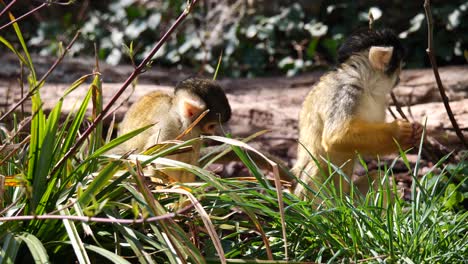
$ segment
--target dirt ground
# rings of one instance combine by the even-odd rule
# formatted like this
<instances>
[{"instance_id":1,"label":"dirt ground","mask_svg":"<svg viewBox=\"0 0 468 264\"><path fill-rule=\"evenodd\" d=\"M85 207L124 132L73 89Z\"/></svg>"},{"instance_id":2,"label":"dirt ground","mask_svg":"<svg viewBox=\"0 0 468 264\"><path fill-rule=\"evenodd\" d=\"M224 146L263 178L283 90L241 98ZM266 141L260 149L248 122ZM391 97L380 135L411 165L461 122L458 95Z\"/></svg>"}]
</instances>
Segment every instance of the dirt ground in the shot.
<instances>
[{"instance_id":1,"label":"dirt ground","mask_svg":"<svg viewBox=\"0 0 468 264\"><path fill-rule=\"evenodd\" d=\"M283 160L287 166L291 167L296 158L298 128L297 123L298 115L303 99L324 72L313 72L294 77L276 77L245 79L220 78L219 82L225 89L233 111L232 120L222 129L236 137L246 137L263 130L268 130L269 132L252 141L251 145L261 151L275 156ZM403 112L412 120L427 124L428 139L423 150L422 167L418 174L423 174L432 167L434 163L444 155L454 150L453 161L459 159L465 149L456 136L440 97L433 75L432 69L403 70L400 84L395 88L394 92ZM116 122L120 121L131 103L147 92L155 90L163 90L170 91L177 82L195 74L188 70L168 70L155 67L141 75L135 87L129 87L118 102L120 106L115 112ZM468 134L468 66L440 67L440 73L455 117L466 138ZM48 79L47 83L41 89L41 96L44 102L44 109L50 110L73 81L86 74L92 73L94 60L68 60L64 61ZM15 58L6 57L1 60L6 62L0 75L0 111L4 112L21 98L21 90L18 83L19 69ZM112 67L101 63L100 67L103 81L103 89L104 103L108 102L132 70L131 66ZM239 162L233 161L226 164L214 166L214 170L224 177L248 175L248 171ZM395 178L402 189L407 190L411 182L411 178L403 162L398 161L393 170ZM75 104L81 100L89 87L85 84L65 98L64 111L72 111ZM37 58L35 64L40 77L53 62L43 58ZM393 102L387 116L389 121L393 121L392 113L401 119ZM368 163L369 169L376 170L379 166L375 160L369 159ZM380 166L391 163L396 156L389 156L382 160ZM413 165L417 158L417 149L408 156ZM109 125L110 117L104 121ZM361 168L357 174L364 174ZM28 111L28 104L24 110ZM409 193L405 190L405 197ZM207 141L208 145L214 144Z\"/></svg>"}]
</instances>

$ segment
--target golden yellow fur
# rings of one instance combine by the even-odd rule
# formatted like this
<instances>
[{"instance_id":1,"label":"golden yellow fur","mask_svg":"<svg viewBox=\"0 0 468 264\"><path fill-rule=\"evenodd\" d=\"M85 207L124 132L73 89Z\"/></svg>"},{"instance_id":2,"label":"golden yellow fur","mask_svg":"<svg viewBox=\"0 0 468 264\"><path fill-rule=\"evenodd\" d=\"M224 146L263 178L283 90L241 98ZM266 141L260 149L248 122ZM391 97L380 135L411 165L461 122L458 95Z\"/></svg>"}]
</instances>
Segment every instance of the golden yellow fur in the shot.
<instances>
[{"instance_id":1,"label":"golden yellow fur","mask_svg":"<svg viewBox=\"0 0 468 264\"><path fill-rule=\"evenodd\" d=\"M320 82L310 91L303 104L299 119L299 144L297 161L292 172L303 182L314 190L319 190L315 182L321 183L325 180L319 170L325 171L325 177L328 177L328 161L341 168L346 175L351 178L358 153L365 155L382 155L398 151L394 138L405 148L410 147L418 138L413 128L413 124L403 121L395 121L391 123L385 123L385 113L388 105L387 97L391 89L395 86L400 70L390 75L383 72L380 67L376 68L369 61L369 49L352 56L336 70L330 72L321 78ZM349 183L345 180L339 174L335 173L333 180L336 187L341 185L344 192L350 192ZM301 183L297 183L293 191L297 196L304 198L311 195ZM318 160L319 166L316 165L311 156ZM389 59L381 56L385 60Z\"/></svg>"},{"instance_id":2,"label":"golden yellow fur","mask_svg":"<svg viewBox=\"0 0 468 264\"><path fill-rule=\"evenodd\" d=\"M119 127L119 136L149 125L153 126L117 147L111 152L121 154L132 151L139 153L155 145L166 141L175 139L184 132L201 113L208 109L208 114L184 136L180 140L188 140L198 137L202 134L213 134L217 124L228 121L231 114L229 103L223 90L216 82L205 79L192 78L183 81L176 86L173 95L157 91L147 94L135 102L129 109ZM171 155L169 158L193 165L197 165L200 155L201 142L197 141L191 145L192 151ZM157 168L169 176L170 181L185 182L195 182L195 175L186 171L164 170Z\"/></svg>"}]
</instances>

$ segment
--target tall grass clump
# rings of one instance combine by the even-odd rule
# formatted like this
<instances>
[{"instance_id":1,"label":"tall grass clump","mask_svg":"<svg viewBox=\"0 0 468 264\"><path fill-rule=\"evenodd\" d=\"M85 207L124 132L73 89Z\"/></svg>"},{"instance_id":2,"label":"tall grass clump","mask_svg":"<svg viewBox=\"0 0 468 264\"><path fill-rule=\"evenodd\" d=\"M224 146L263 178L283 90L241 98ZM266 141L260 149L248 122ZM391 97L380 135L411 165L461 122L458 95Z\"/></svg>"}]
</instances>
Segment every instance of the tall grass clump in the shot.
<instances>
[{"instance_id":1,"label":"tall grass clump","mask_svg":"<svg viewBox=\"0 0 468 264\"><path fill-rule=\"evenodd\" d=\"M361 195L355 187L353 197L338 193L330 183L324 185L319 193L312 193L312 197L318 197L313 201L302 201L288 192L284 193L285 218L283 222L278 211L279 206L275 188L267 184L230 180L221 180L228 190L215 195L205 194L203 203L213 214L218 213L217 217L212 217L213 222L219 229L227 257L247 259L267 258L266 249L258 231L243 210L252 210L262 225L275 259L285 259L284 242L281 231L281 225L286 225L288 260L293 261L327 263L385 262L422 263L463 263L468 253L467 221L468 213L461 205L462 195L460 187L467 184L465 177L455 185L453 179L461 176L466 167L466 161L456 166L444 166L445 158L420 177L413 177L412 198L409 202L399 198L395 183L390 184L394 162L387 168L380 171L381 179L376 190ZM230 198L233 192L247 203L240 203ZM414 173L418 166L411 168L408 162L408 169ZM407 161L406 156L403 152L401 159Z\"/></svg>"},{"instance_id":2,"label":"tall grass clump","mask_svg":"<svg viewBox=\"0 0 468 264\"><path fill-rule=\"evenodd\" d=\"M102 139L102 123L103 109L101 79L98 65L93 73L83 76L74 82L58 101L50 112L46 113L42 108L41 90L47 78L67 53L77 36L62 50L53 66L40 78L36 75L36 71L16 18L10 13L11 23L17 38L14 42L0 36L0 42L17 57L21 68L20 86L28 89L21 100L1 117L3 123L1 127L0 166L1 181L0 192L0 263L59 263L94 263L104 261L119 263L139 262L144 263L168 262L172 263L187 262L200 263L204 261L200 250L192 242L187 232L180 225L175 212L170 212L158 202L160 196L168 196L150 193L142 174L141 163L108 158L101 156L114 147L144 130L140 129L111 141ZM75 110L67 114L62 111L63 99L76 89L87 89L86 96L76 104ZM163 156L183 146L175 146L156 151L152 158ZM31 112L27 116L14 110L26 102L31 104ZM190 12L190 5L183 15L184 17ZM91 115L86 114L88 108L92 108Z\"/></svg>"}]
</instances>

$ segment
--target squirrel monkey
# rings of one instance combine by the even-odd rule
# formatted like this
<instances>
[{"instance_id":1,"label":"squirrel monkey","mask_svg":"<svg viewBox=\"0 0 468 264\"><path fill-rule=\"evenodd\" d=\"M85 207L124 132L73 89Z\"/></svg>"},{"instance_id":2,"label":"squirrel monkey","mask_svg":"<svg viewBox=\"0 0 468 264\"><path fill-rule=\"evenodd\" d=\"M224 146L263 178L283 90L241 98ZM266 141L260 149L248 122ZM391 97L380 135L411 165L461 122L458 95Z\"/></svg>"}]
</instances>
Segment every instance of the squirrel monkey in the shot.
<instances>
[{"instance_id":1,"label":"squirrel monkey","mask_svg":"<svg viewBox=\"0 0 468 264\"><path fill-rule=\"evenodd\" d=\"M214 134L218 124L227 122L231 116L231 109L227 98L223 90L216 82L207 79L189 78L176 85L173 95L158 91L147 94L134 103L129 109L119 127L118 134L119 136L148 125L154 124L154 126L146 130L119 146L114 152L119 153L134 151L140 152L156 144L169 140L173 140L188 128L191 123L202 113L209 108L208 114L188 133L180 140L188 140L198 137L202 134ZM192 150L188 153L175 154L170 156L170 158L197 166L200 155L201 142L197 142L192 145ZM179 182L191 182L195 181L195 175L184 171L165 171L171 180Z\"/></svg>"},{"instance_id":2,"label":"squirrel monkey","mask_svg":"<svg viewBox=\"0 0 468 264\"><path fill-rule=\"evenodd\" d=\"M328 172L328 161L337 166L351 179L357 157L357 153L368 156L383 155L398 152L397 141L403 149L407 149L415 145L421 138L422 128L420 124L397 120L390 123L385 122L386 109L388 105L387 97L393 87L398 84L404 50L397 36L389 29L361 31L350 36L338 50L338 58L339 64L337 68L323 76L319 82L308 94L303 104L299 119L299 139L300 145L298 149L297 161L293 168L293 172L304 184L308 185L314 190L318 190L317 183L324 183L322 172ZM341 176L336 171L332 181L336 188L340 188L340 180L343 192L350 193L350 184ZM302 199L310 195L301 183L296 183L293 192ZM319 167L312 157L317 160Z\"/></svg>"}]
</instances>

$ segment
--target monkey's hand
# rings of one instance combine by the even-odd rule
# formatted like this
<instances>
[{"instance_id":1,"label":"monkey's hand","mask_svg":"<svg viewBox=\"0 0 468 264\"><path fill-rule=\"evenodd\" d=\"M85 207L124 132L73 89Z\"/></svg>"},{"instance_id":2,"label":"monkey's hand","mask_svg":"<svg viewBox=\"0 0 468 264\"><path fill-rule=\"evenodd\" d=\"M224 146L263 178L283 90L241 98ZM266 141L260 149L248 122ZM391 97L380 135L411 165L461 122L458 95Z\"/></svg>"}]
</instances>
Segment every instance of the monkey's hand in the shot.
<instances>
[{"instance_id":1,"label":"monkey's hand","mask_svg":"<svg viewBox=\"0 0 468 264\"><path fill-rule=\"evenodd\" d=\"M414 144L417 145L418 145L421 140L423 131L423 127L422 124L415 122L413 124L412 122L413 131L412 138L413 136Z\"/></svg>"},{"instance_id":2,"label":"monkey's hand","mask_svg":"<svg viewBox=\"0 0 468 264\"><path fill-rule=\"evenodd\" d=\"M403 120L397 120L392 123L395 127L396 134L395 137L403 149L407 149L417 145L421 139L422 134L423 130L423 126L417 122L413 123L408 122Z\"/></svg>"}]
</instances>

